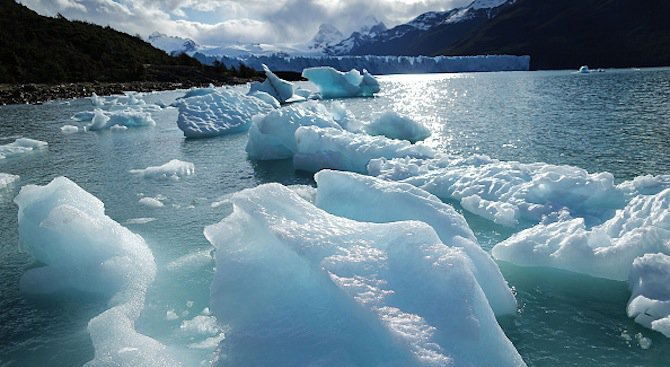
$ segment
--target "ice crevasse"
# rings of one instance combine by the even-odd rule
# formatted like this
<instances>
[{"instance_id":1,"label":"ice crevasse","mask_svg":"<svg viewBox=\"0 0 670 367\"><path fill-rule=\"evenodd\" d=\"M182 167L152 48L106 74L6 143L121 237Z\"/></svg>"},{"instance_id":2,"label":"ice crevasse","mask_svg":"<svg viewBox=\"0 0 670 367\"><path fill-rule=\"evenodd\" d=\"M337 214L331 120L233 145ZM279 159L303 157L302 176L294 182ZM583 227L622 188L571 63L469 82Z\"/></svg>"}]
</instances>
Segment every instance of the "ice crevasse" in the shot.
<instances>
[{"instance_id":1,"label":"ice crevasse","mask_svg":"<svg viewBox=\"0 0 670 367\"><path fill-rule=\"evenodd\" d=\"M46 186L26 185L15 199L18 209L20 247L44 266L29 269L21 279L20 285L24 292L36 294L49 294L67 290L75 290L100 294L109 298L109 308L89 321L88 329L95 351L95 357L85 366L176 366L180 364L167 353L166 347L157 341L136 331L133 325L143 309L146 292L155 277L156 267L152 253L142 238L105 215L104 203L65 177L58 177Z\"/></svg>"},{"instance_id":2,"label":"ice crevasse","mask_svg":"<svg viewBox=\"0 0 670 367\"><path fill-rule=\"evenodd\" d=\"M463 247L448 247L428 224L416 221L398 221L390 223L360 222L331 214L306 201L291 190L279 184L267 184L232 195L233 212L219 223L206 227L205 236L216 248L216 272L211 288L210 304L213 313L229 330L219 348L221 355L220 365L272 366L321 365L344 366L430 366L479 365L524 366L521 357L499 327L486 296L473 272L476 266ZM469 236L467 230L456 223L454 232ZM444 220L456 219L444 213ZM322 184L328 178L321 175Z\"/></svg>"}]
</instances>

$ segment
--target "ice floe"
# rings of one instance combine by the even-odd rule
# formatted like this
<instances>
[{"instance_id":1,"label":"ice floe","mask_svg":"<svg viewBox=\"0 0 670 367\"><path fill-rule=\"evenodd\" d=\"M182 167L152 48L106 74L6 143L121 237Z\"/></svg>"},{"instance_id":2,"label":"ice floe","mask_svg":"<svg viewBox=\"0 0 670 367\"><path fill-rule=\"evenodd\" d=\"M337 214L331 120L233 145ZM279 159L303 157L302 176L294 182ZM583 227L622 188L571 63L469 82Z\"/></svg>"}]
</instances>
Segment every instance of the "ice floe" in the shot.
<instances>
[{"instance_id":1,"label":"ice floe","mask_svg":"<svg viewBox=\"0 0 670 367\"><path fill-rule=\"evenodd\" d=\"M387 111L376 119L365 126L365 131L371 135L382 135L392 139L406 140L413 143L424 140L431 136L431 131L421 123L415 121L408 117L404 116L392 111Z\"/></svg>"},{"instance_id":2,"label":"ice floe","mask_svg":"<svg viewBox=\"0 0 670 367\"><path fill-rule=\"evenodd\" d=\"M231 89L223 89L204 94L197 94L191 97L179 99L175 104L179 111L177 124L187 138L208 137L244 131L248 130L254 115L267 113L273 110L273 106L258 98L248 96Z\"/></svg>"},{"instance_id":3,"label":"ice floe","mask_svg":"<svg viewBox=\"0 0 670 367\"><path fill-rule=\"evenodd\" d=\"M135 169L128 171L132 174L135 174L147 178L162 180L168 180L177 181L184 177L192 175L195 173L195 167L193 163L174 159L160 166L150 166L144 169Z\"/></svg>"},{"instance_id":4,"label":"ice floe","mask_svg":"<svg viewBox=\"0 0 670 367\"><path fill-rule=\"evenodd\" d=\"M62 126L61 127L60 129L63 134L71 134L76 133L80 131L80 128L77 126L67 124Z\"/></svg>"},{"instance_id":5,"label":"ice floe","mask_svg":"<svg viewBox=\"0 0 670 367\"><path fill-rule=\"evenodd\" d=\"M269 184L233 194L233 213L217 224L206 227L205 236L215 247L216 272L211 288L211 307L220 324L230 328L221 344L221 365L259 365L287 366L315 364L328 365L397 365L408 366L477 365L523 366L521 357L502 331L477 280L471 270L474 265L463 249L445 246L432 228L423 222L409 221L386 223L359 222L330 214L302 199L290 189L278 184Z\"/></svg>"},{"instance_id":6,"label":"ice floe","mask_svg":"<svg viewBox=\"0 0 670 367\"><path fill-rule=\"evenodd\" d=\"M636 322L646 327L657 331L670 338L670 256L660 253L655 254L647 254L634 260L629 278L629 282L632 293L627 309L628 316L635 318Z\"/></svg>"},{"instance_id":7,"label":"ice floe","mask_svg":"<svg viewBox=\"0 0 670 367\"><path fill-rule=\"evenodd\" d=\"M7 158L13 157L17 157L34 151L43 149L49 146L47 142L26 138L17 138L14 142L3 145L0 145L0 160Z\"/></svg>"},{"instance_id":8,"label":"ice floe","mask_svg":"<svg viewBox=\"0 0 670 367\"><path fill-rule=\"evenodd\" d=\"M144 197L138 200L138 202L143 205L152 208L161 208L165 206L160 197Z\"/></svg>"},{"instance_id":9,"label":"ice floe","mask_svg":"<svg viewBox=\"0 0 670 367\"><path fill-rule=\"evenodd\" d=\"M85 366L140 366L177 366L177 362L170 357L166 347L157 341L136 331L133 325L143 309L146 292L155 277L156 269L153 256L143 239L105 215L103 203L68 179L59 176L46 186L25 185L15 200L18 206L19 236L21 248L43 265L26 271L21 279L21 288L25 293L48 294L66 290L74 290L96 293L109 297L109 309L89 321L88 329L95 352L94 359Z\"/></svg>"},{"instance_id":10,"label":"ice floe","mask_svg":"<svg viewBox=\"0 0 670 367\"><path fill-rule=\"evenodd\" d=\"M312 68L307 68L302 71L302 76L318 86L322 98L370 97L380 91L380 86L377 80L364 69L362 75L358 70L353 69L346 73L341 72L331 67L316 67Z\"/></svg>"}]
</instances>

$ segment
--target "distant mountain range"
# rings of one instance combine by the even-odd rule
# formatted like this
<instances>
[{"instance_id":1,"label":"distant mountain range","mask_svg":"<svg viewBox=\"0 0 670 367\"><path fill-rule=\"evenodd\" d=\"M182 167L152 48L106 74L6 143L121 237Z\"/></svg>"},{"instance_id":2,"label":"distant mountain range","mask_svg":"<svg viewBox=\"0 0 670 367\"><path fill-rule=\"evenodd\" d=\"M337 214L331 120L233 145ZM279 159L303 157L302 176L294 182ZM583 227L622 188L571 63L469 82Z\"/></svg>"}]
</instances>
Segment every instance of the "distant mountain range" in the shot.
<instances>
[{"instance_id":1,"label":"distant mountain range","mask_svg":"<svg viewBox=\"0 0 670 367\"><path fill-rule=\"evenodd\" d=\"M236 45L216 48L197 46L197 52L210 56L222 55L231 56L285 54L300 56L339 55L385 55L400 56L471 55L502 54L531 56L531 69L575 69L584 64L595 67L670 66L670 0L648 0L641 2L621 0L476 0L467 6L446 11L424 13L409 22L389 29L373 17L368 17L359 30L346 37L335 26L322 24L316 35L306 45ZM151 44L164 50L171 48L192 54L193 41L181 39L169 48L150 39Z\"/></svg>"}]
</instances>

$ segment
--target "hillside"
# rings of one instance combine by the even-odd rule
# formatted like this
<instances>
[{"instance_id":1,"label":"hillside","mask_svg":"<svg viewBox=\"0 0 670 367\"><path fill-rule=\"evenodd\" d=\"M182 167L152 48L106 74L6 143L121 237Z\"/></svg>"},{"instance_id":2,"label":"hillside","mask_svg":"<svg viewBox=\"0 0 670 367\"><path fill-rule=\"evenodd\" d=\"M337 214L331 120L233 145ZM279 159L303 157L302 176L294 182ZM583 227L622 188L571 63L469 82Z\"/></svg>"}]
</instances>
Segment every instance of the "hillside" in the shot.
<instances>
[{"instance_id":1,"label":"hillside","mask_svg":"<svg viewBox=\"0 0 670 367\"><path fill-rule=\"evenodd\" d=\"M48 83L93 81L104 82L151 81L172 82L225 82L240 74L217 68L202 66L199 62L187 56L171 57L164 52L153 47L139 38L109 28L78 21L70 21L60 16L53 18L41 16L13 0L0 0L0 83ZM256 74L244 69L245 78Z\"/></svg>"}]
</instances>

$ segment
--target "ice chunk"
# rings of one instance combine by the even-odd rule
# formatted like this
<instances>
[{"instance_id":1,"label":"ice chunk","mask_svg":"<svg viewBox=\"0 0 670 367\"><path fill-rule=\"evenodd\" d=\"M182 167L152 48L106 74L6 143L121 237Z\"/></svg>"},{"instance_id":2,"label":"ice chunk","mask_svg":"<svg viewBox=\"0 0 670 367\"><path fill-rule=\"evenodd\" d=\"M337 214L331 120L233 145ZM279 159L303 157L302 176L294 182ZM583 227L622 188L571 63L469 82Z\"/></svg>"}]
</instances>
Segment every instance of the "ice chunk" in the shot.
<instances>
[{"instance_id":1,"label":"ice chunk","mask_svg":"<svg viewBox=\"0 0 670 367\"><path fill-rule=\"evenodd\" d=\"M435 196L410 184L396 183L348 172L323 170L314 175L318 188L315 201L316 206L333 214L355 220L380 223L407 220L417 220L429 224L436 232L444 245L462 248L470 258L474 266L471 270L482 288L493 310L496 315L514 314L517 309L514 297L495 262L480 246L462 215L449 205L442 202Z\"/></svg>"},{"instance_id":2,"label":"ice chunk","mask_svg":"<svg viewBox=\"0 0 670 367\"><path fill-rule=\"evenodd\" d=\"M215 85L210 84L209 87L204 88L200 88L194 87L189 89L182 98L187 98L201 96L218 93L221 90L219 90L213 86Z\"/></svg>"},{"instance_id":3,"label":"ice chunk","mask_svg":"<svg viewBox=\"0 0 670 367\"><path fill-rule=\"evenodd\" d=\"M11 157L15 157L38 150L46 148L49 144L47 142L26 138L18 138L14 142L4 145L0 145L0 160Z\"/></svg>"},{"instance_id":4,"label":"ice chunk","mask_svg":"<svg viewBox=\"0 0 670 367\"><path fill-rule=\"evenodd\" d=\"M93 116L91 120L91 124L86 128L91 131L97 131L111 128L117 125L129 127L154 126L157 125L149 112L144 112L140 110L132 109L128 108L120 111L105 111L97 109L93 112ZM88 114L78 114L74 116L77 119L82 119L88 117Z\"/></svg>"},{"instance_id":5,"label":"ice chunk","mask_svg":"<svg viewBox=\"0 0 670 367\"><path fill-rule=\"evenodd\" d=\"M181 99L176 102L179 113L177 124L187 138L208 137L232 133L241 132L248 130L253 116L257 114L264 114L273 110L272 106L257 98L249 97L231 89L224 89L204 95Z\"/></svg>"},{"instance_id":6,"label":"ice chunk","mask_svg":"<svg viewBox=\"0 0 670 367\"><path fill-rule=\"evenodd\" d=\"M389 111L384 113L377 119L365 126L365 130L371 135L382 135L392 139L406 140L413 143L424 140L430 136L431 134L430 130L422 124L392 111Z\"/></svg>"},{"instance_id":7,"label":"ice chunk","mask_svg":"<svg viewBox=\"0 0 670 367\"><path fill-rule=\"evenodd\" d=\"M159 198L149 197L144 197L137 201L141 204L151 208L161 208L165 206L163 202Z\"/></svg>"},{"instance_id":8,"label":"ice chunk","mask_svg":"<svg viewBox=\"0 0 670 367\"><path fill-rule=\"evenodd\" d=\"M494 247L492 253L495 258L525 266L540 266L553 267L615 280L627 280L634 261L637 257L650 253L661 253L670 254L670 188L656 195L650 196L639 195L632 200L623 210L617 211L615 216L602 224L589 229L585 226L583 218L564 220L549 224L541 224L518 233Z\"/></svg>"},{"instance_id":9,"label":"ice chunk","mask_svg":"<svg viewBox=\"0 0 670 367\"><path fill-rule=\"evenodd\" d=\"M250 93L248 95L259 99L270 105L275 108L280 108L281 106L278 100L271 95L269 93L258 90Z\"/></svg>"},{"instance_id":10,"label":"ice chunk","mask_svg":"<svg viewBox=\"0 0 670 367\"><path fill-rule=\"evenodd\" d=\"M543 163L528 163L498 161L485 156L476 156L464 158L444 155L431 160L401 159L392 160L380 159L371 162L369 168L370 174L393 180L398 180L416 185L443 199L462 201L467 198L462 204L466 209L502 224L511 225L517 222L538 223L546 216L566 211L572 216L585 218L588 223L598 224L611 217L616 210L624 207L631 194L629 184L626 188L615 185L613 176L607 172L591 174L577 167L552 165Z\"/></svg>"},{"instance_id":11,"label":"ice chunk","mask_svg":"<svg viewBox=\"0 0 670 367\"><path fill-rule=\"evenodd\" d=\"M0 190L2 190L12 185L17 182L20 178L19 176L0 172Z\"/></svg>"},{"instance_id":12,"label":"ice chunk","mask_svg":"<svg viewBox=\"0 0 670 367\"><path fill-rule=\"evenodd\" d=\"M317 85L323 98L369 97L380 91L380 87L378 81L364 69L363 75L357 70L353 69L346 73L341 72L331 67L323 67L305 68L301 75Z\"/></svg>"},{"instance_id":13,"label":"ice chunk","mask_svg":"<svg viewBox=\"0 0 670 367\"><path fill-rule=\"evenodd\" d=\"M89 321L88 330L95 349L95 358L85 366L133 365L154 366L173 366L178 365L169 355L165 347L155 340L134 330L134 323L142 311L147 288L153 281L156 271L153 255L143 239L105 215L103 203L68 179L60 176L46 186L27 185L22 188L15 201L18 206L19 237L22 250L27 252L43 266L27 270L21 279L21 289L26 293L48 294L68 289L97 293L110 297L109 309Z\"/></svg>"},{"instance_id":14,"label":"ice chunk","mask_svg":"<svg viewBox=\"0 0 670 367\"><path fill-rule=\"evenodd\" d=\"M147 178L177 181L186 176L193 175L195 171L193 163L174 159L160 166L151 166L144 169L134 169L128 172Z\"/></svg>"},{"instance_id":15,"label":"ice chunk","mask_svg":"<svg viewBox=\"0 0 670 367\"><path fill-rule=\"evenodd\" d=\"M305 97L296 94L294 84L278 77L265 65L263 63L262 68L266 75L266 79L263 83L257 82L251 82L249 94L259 91L267 93L273 97L282 104L285 103L304 101Z\"/></svg>"},{"instance_id":16,"label":"ice chunk","mask_svg":"<svg viewBox=\"0 0 670 367\"><path fill-rule=\"evenodd\" d=\"M627 311L629 317L633 317L637 323L661 333L670 338L670 256L658 253L656 254L647 254L634 260L629 278L632 294L628 304Z\"/></svg>"},{"instance_id":17,"label":"ice chunk","mask_svg":"<svg viewBox=\"0 0 670 367\"><path fill-rule=\"evenodd\" d=\"M335 121L330 113L323 105L313 101L301 104L288 106L271 112L264 116L258 116L254 117L246 147L246 151L251 159L265 160L284 159L291 158L296 151L295 132L300 126L312 126L327 127L335 129L341 129L340 125Z\"/></svg>"},{"instance_id":18,"label":"ice chunk","mask_svg":"<svg viewBox=\"0 0 670 367\"><path fill-rule=\"evenodd\" d=\"M105 100L104 98L99 96L95 93L92 93L91 98L90 96L91 103L93 106L100 107L104 106L105 102Z\"/></svg>"},{"instance_id":19,"label":"ice chunk","mask_svg":"<svg viewBox=\"0 0 670 367\"><path fill-rule=\"evenodd\" d=\"M383 365L416 366L471 365L524 366L521 357L499 327L483 292L471 271L472 264L462 249L446 247L429 225L414 221L379 223L358 222L329 214L315 207L284 186L277 184L268 184L232 195L233 213L218 224L206 227L205 236L216 248L216 272L211 288L210 308L220 323L230 328L221 344L222 356L221 365L271 366L378 366Z\"/></svg>"},{"instance_id":20,"label":"ice chunk","mask_svg":"<svg viewBox=\"0 0 670 367\"><path fill-rule=\"evenodd\" d=\"M338 129L326 128L326 129L314 126L300 127L295 133L297 151L293 157L294 168L312 172L327 168L366 173L368 162L372 159L384 157L385 158L405 157L426 158L432 157L434 153L428 146L418 144L413 145L406 141L394 140L383 137L375 137L363 134L357 134Z\"/></svg>"},{"instance_id":21,"label":"ice chunk","mask_svg":"<svg viewBox=\"0 0 670 367\"><path fill-rule=\"evenodd\" d=\"M65 124L67 125L63 125L60 129L63 134L71 134L79 132L79 127L72 125Z\"/></svg>"}]
</instances>

